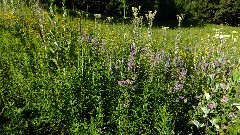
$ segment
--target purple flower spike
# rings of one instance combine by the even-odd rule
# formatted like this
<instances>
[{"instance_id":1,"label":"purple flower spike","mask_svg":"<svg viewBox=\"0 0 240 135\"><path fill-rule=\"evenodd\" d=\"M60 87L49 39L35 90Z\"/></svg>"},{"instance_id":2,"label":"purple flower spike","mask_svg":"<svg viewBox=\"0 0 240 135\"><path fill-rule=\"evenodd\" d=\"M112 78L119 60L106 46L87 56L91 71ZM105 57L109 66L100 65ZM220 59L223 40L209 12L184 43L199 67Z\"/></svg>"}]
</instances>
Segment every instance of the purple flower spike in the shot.
<instances>
[{"instance_id":1,"label":"purple flower spike","mask_svg":"<svg viewBox=\"0 0 240 135\"><path fill-rule=\"evenodd\" d=\"M130 54L134 54L136 46L137 45L133 42L131 45Z\"/></svg>"},{"instance_id":2,"label":"purple flower spike","mask_svg":"<svg viewBox=\"0 0 240 135\"><path fill-rule=\"evenodd\" d=\"M182 84L178 84L178 86L181 90L182 89L184 85L181 83Z\"/></svg>"},{"instance_id":3,"label":"purple flower spike","mask_svg":"<svg viewBox=\"0 0 240 135\"><path fill-rule=\"evenodd\" d=\"M167 61L166 61L164 69L165 69L165 70L171 66L169 66L170 62L170 58L168 57Z\"/></svg>"},{"instance_id":4,"label":"purple flower spike","mask_svg":"<svg viewBox=\"0 0 240 135\"><path fill-rule=\"evenodd\" d=\"M134 42L131 44L130 55L130 59L128 63L128 69L129 71L132 70L134 63L134 55L136 46Z\"/></svg>"},{"instance_id":5,"label":"purple flower spike","mask_svg":"<svg viewBox=\"0 0 240 135\"><path fill-rule=\"evenodd\" d=\"M180 68L182 66L182 62L180 61L178 61L177 68Z\"/></svg>"},{"instance_id":6,"label":"purple flower spike","mask_svg":"<svg viewBox=\"0 0 240 135\"><path fill-rule=\"evenodd\" d=\"M135 57L131 56L129 61L128 64L128 69L129 71L132 70L133 66L134 58Z\"/></svg>"},{"instance_id":7,"label":"purple flower spike","mask_svg":"<svg viewBox=\"0 0 240 135\"><path fill-rule=\"evenodd\" d=\"M183 69L180 73L180 77L179 75L180 79L181 79L185 78L183 77L186 76L187 72L187 69L185 70Z\"/></svg>"}]
</instances>

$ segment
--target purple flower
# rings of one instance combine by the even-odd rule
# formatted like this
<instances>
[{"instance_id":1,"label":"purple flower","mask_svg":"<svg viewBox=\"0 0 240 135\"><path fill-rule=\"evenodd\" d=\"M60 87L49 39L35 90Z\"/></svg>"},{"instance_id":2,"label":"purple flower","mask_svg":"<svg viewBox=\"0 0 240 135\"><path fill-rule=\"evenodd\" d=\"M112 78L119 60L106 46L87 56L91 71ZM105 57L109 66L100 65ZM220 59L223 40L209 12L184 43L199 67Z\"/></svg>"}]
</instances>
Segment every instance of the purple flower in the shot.
<instances>
[{"instance_id":1,"label":"purple flower","mask_svg":"<svg viewBox=\"0 0 240 135\"><path fill-rule=\"evenodd\" d=\"M87 36L87 33L84 29L83 31L83 35L86 36Z\"/></svg>"},{"instance_id":2,"label":"purple flower","mask_svg":"<svg viewBox=\"0 0 240 135\"><path fill-rule=\"evenodd\" d=\"M231 112L229 116L232 118L237 118L237 115L235 113Z\"/></svg>"},{"instance_id":3,"label":"purple flower","mask_svg":"<svg viewBox=\"0 0 240 135\"><path fill-rule=\"evenodd\" d=\"M223 89L228 90L229 89L229 85L223 84L225 83L220 83L220 87Z\"/></svg>"},{"instance_id":4,"label":"purple flower","mask_svg":"<svg viewBox=\"0 0 240 135\"><path fill-rule=\"evenodd\" d=\"M136 46L134 42L131 44L130 55L130 59L128 63L128 69L129 71L132 70L134 62L134 55Z\"/></svg>"},{"instance_id":5,"label":"purple flower","mask_svg":"<svg viewBox=\"0 0 240 135\"><path fill-rule=\"evenodd\" d=\"M174 92L176 92L183 88L185 86L181 83L179 83L178 81L175 83Z\"/></svg>"},{"instance_id":6,"label":"purple flower","mask_svg":"<svg viewBox=\"0 0 240 135\"><path fill-rule=\"evenodd\" d=\"M173 89L172 86L168 92L168 94L171 94L173 91Z\"/></svg>"},{"instance_id":7,"label":"purple flower","mask_svg":"<svg viewBox=\"0 0 240 135\"><path fill-rule=\"evenodd\" d=\"M168 57L167 61L166 61L164 69L166 70L166 69L170 67L169 65L170 61L170 57Z\"/></svg>"},{"instance_id":8,"label":"purple flower","mask_svg":"<svg viewBox=\"0 0 240 135\"><path fill-rule=\"evenodd\" d=\"M130 56L130 59L128 63L128 69L129 71L132 70L134 61L134 57L132 56Z\"/></svg>"},{"instance_id":9,"label":"purple flower","mask_svg":"<svg viewBox=\"0 0 240 135\"><path fill-rule=\"evenodd\" d=\"M119 86L120 85L127 84L128 85L129 84L133 84L135 82L132 80L126 79L128 80L122 80L118 81Z\"/></svg>"},{"instance_id":10,"label":"purple flower","mask_svg":"<svg viewBox=\"0 0 240 135\"><path fill-rule=\"evenodd\" d=\"M228 103L228 99L229 100L227 96L225 95L224 94L221 100L221 102L226 103Z\"/></svg>"},{"instance_id":11,"label":"purple flower","mask_svg":"<svg viewBox=\"0 0 240 135\"><path fill-rule=\"evenodd\" d=\"M131 45L130 54L134 54L135 52L136 44L133 42Z\"/></svg>"},{"instance_id":12,"label":"purple flower","mask_svg":"<svg viewBox=\"0 0 240 135\"><path fill-rule=\"evenodd\" d=\"M215 104L212 103L208 104L208 108L211 109L215 108L214 107L214 105Z\"/></svg>"},{"instance_id":13,"label":"purple flower","mask_svg":"<svg viewBox=\"0 0 240 135\"><path fill-rule=\"evenodd\" d=\"M187 72L187 68L186 70L182 69L180 73L180 74L179 78L181 79L185 78L183 77L186 76Z\"/></svg>"},{"instance_id":14,"label":"purple flower","mask_svg":"<svg viewBox=\"0 0 240 135\"><path fill-rule=\"evenodd\" d=\"M160 54L156 54L156 56L154 62L154 66L155 66L159 63L160 59Z\"/></svg>"},{"instance_id":15,"label":"purple flower","mask_svg":"<svg viewBox=\"0 0 240 135\"><path fill-rule=\"evenodd\" d=\"M178 61L177 68L180 68L182 66L182 62L180 61Z\"/></svg>"},{"instance_id":16,"label":"purple flower","mask_svg":"<svg viewBox=\"0 0 240 135\"><path fill-rule=\"evenodd\" d=\"M181 89L182 89L184 85L181 83L180 84L179 83L177 87Z\"/></svg>"},{"instance_id":17,"label":"purple flower","mask_svg":"<svg viewBox=\"0 0 240 135\"><path fill-rule=\"evenodd\" d=\"M219 62L216 60L214 61L215 67L219 67Z\"/></svg>"},{"instance_id":18,"label":"purple flower","mask_svg":"<svg viewBox=\"0 0 240 135\"><path fill-rule=\"evenodd\" d=\"M217 107L217 104L215 103L209 103L208 106L209 109L212 109Z\"/></svg>"},{"instance_id":19,"label":"purple flower","mask_svg":"<svg viewBox=\"0 0 240 135\"><path fill-rule=\"evenodd\" d=\"M209 64L206 62L204 65L204 70L206 70L207 69Z\"/></svg>"},{"instance_id":20,"label":"purple flower","mask_svg":"<svg viewBox=\"0 0 240 135\"><path fill-rule=\"evenodd\" d=\"M225 56L221 62L222 65L225 65L226 63L226 58Z\"/></svg>"}]
</instances>

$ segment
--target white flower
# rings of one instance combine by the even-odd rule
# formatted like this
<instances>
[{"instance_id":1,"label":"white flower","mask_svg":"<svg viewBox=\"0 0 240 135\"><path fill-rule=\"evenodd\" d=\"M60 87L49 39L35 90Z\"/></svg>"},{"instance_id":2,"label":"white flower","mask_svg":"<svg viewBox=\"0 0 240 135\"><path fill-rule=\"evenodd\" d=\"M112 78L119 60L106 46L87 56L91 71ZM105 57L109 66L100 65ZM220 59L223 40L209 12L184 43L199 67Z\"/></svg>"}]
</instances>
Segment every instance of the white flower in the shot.
<instances>
[{"instance_id":1,"label":"white flower","mask_svg":"<svg viewBox=\"0 0 240 135\"><path fill-rule=\"evenodd\" d=\"M220 35L219 38L221 39L230 37L230 35Z\"/></svg>"}]
</instances>

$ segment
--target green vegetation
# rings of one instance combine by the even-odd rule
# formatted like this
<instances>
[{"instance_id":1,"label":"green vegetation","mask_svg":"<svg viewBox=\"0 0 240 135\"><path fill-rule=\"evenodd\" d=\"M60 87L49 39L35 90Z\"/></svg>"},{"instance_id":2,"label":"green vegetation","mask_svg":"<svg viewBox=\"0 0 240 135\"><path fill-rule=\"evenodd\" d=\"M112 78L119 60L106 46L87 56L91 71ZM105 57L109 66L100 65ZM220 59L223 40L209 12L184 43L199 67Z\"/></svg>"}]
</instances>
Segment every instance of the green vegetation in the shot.
<instances>
[{"instance_id":1,"label":"green vegetation","mask_svg":"<svg viewBox=\"0 0 240 135\"><path fill-rule=\"evenodd\" d=\"M49 9L43 10L38 2L25 3L21 1L10 1L2 0L0 4L0 108L0 133L8 135L23 134L77 134L184 134L240 134L240 98L240 54L238 50L240 46L239 39L240 28L207 24L201 27L182 28L183 15L178 16L178 27L174 29L166 27L157 28L153 27L153 20L156 14L152 11L143 17L139 15L139 8L132 8L133 13L132 24L125 24L113 22L113 18L107 17L105 21L100 14L94 14L92 20L87 18L92 15L79 11L75 17L71 17L63 5L61 15L55 6L50 3Z\"/></svg>"},{"instance_id":2,"label":"green vegetation","mask_svg":"<svg viewBox=\"0 0 240 135\"><path fill-rule=\"evenodd\" d=\"M66 0L66 7L70 9L81 9L81 10L93 13L100 13L104 15L110 16L114 16L119 18L124 17L132 17L131 7L137 7L141 6L140 15L144 15L148 13L148 11L152 11L156 10L158 13L155 18L157 18L157 23L161 22L165 22L167 20L175 20L177 14L185 14L185 20L199 22L209 22L213 23L220 24L235 26L239 26L240 18L240 0ZM39 0L46 5L49 5L52 1L60 7L62 6L62 0Z\"/></svg>"}]
</instances>

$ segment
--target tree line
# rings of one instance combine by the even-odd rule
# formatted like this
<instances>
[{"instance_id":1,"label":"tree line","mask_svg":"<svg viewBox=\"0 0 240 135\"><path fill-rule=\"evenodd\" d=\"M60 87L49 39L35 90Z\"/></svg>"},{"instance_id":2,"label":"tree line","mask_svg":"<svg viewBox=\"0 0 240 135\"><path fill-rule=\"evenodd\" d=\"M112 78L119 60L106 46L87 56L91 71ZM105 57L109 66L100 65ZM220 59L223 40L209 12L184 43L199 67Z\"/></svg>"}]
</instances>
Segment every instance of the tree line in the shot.
<instances>
[{"instance_id":1,"label":"tree line","mask_svg":"<svg viewBox=\"0 0 240 135\"><path fill-rule=\"evenodd\" d=\"M213 23L229 25L234 26L240 26L240 0L64 0L39 0L44 4L48 4L52 1L55 4L61 7L64 1L66 7L70 9L77 9L85 11L92 13L99 13L108 16L114 16L119 18L124 17L132 17L131 7L137 7L141 6L141 14L143 15L151 11L158 11L156 16L159 20L163 21L175 19L177 14L185 14L185 20L194 21L201 21Z\"/></svg>"}]
</instances>

